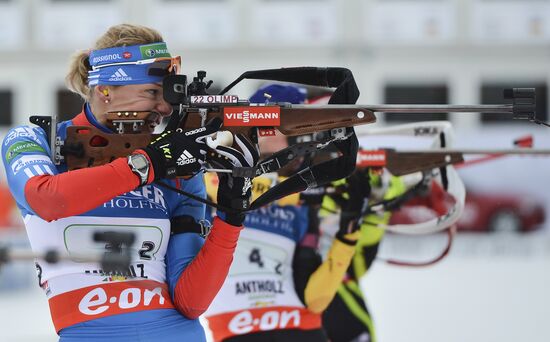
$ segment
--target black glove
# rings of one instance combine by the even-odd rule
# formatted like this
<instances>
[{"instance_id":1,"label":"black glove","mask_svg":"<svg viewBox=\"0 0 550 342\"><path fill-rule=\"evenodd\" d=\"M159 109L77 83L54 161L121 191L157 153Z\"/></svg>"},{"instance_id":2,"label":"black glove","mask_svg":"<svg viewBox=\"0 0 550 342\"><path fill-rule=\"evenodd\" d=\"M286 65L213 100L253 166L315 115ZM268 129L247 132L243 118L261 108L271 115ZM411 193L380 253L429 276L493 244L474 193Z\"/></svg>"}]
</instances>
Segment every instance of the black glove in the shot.
<instances>
[{"instance_id":1,"label":"black glove","mask_svg":"<svg viewBox=\"0 0 550 342\"><path fill-rule=\"evenodd\" d=\"M350 235L355 232L360 228L359 222L368 204L368 199L371 192L368 169L357 169L351 176L346 179L345 191L344 193L333 197L336 203L340 205L341 209L339 229L335 237L346 244L354 245L357 240L350 239Z\"/></svg>"},{"instance_id":2,"label":"black glove","mask_svg":"<svg viewBox=\"0 0 550 342\"><path fill-rule=\"evenodd\" d=\"M251 194L252 178L244 177L236 177L229 173L218 172L219 183L217 197L217 203L222 206L231 210L226 212L218 210L217 216L229 224L236 226L241 226L245 218L245 214L241 211L248 208ZM233 148L220 145L213 149L218 153L214 156L210 155L208 161L212 166L223 169L231 170L235 167L252 167L256 165L259 159L259 150L252 144L241 134L235 135L235 141L241 150L241 152Z\"/></svg>"},{"instance_id":3,"label":"black glove","mask_svg":"<svg viewBox=\"0 0 550 342\"><path fill-rule=\"evenodd\" d=\"M191 130L184 131L180 130L164 132L143 149L149 157L154 171L155 180L191 175L199 171L209 148L206 144L206 138L212 135L218 131L222 123L221 119L215 118L209 122L206 126Z\"/></svg>"}]
</instances>

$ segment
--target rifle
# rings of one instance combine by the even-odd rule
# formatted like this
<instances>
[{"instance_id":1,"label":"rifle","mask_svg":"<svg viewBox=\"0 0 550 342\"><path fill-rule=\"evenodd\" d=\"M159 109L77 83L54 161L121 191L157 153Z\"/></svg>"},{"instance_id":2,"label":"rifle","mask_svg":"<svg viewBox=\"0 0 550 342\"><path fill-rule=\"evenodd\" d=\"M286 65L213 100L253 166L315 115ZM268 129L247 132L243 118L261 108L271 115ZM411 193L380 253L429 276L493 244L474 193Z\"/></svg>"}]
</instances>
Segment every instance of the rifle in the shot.
<instances>
[{"instance_id":1,"label":"rifle","mask_svg":"<svg viewBox=\"0 0 550 342\"><path fill-rule=\"evenodd\" d=\"M183 75L168 75L163 84L165 99L177 109L177 114L173 115L169 128L197 129L216 116L224 121L224 128L234 134L243 133L254 141L257 132L260 137L274 135L276 130L287 136L296 136L331 130L341 133L343 128L374 123L376 119L375 113L439 113L443 112L458 113L509 113L515 119L525 119L540 123L535 116L535 94L533 88L522 88L508 89L504 90L504 98L512 101L512 104L494 105L344 105L330 103L326 105L295 105L288 103L270 103L268 93L265 104L251 104L235 95L224 94L242 79L261 79L281 81L294 81L298 83L311 85L334 86L331 80L336 72L350 72L346 69L336 68L285 68L279 69L252 71L246 72L217 95L210 95L205 92L211 82L203 82L207 72L199 71L192 84L187 85L187 77ZM107 113L108 126L117 134L104 133L93 127L68 127L66 141L56 139L56 118L32 116L30 121L45 129L55 139L51 139L56 164L66 161L69 170L78 168L102 165L148 144L155 135L139 133L150 112L120 111ZM311 73L319 79L299 78L303 74ZM105 142L99 145L92 143L93 140ZM178 127L174 127L174 120L179 122Z\"/></svg>"},{"instance_id":2,"label":"rifle","mask_svg":"<svg viewBox=\"0 0 550 342\"><path fill-rule=\"evenodd\" d=\"M294 192L298 192L349 176L354 169L357 150L357 141L353 126L374 123L376 119L375 113L405 112L410 113L438 113L442 112L463 113L469 112L508 113L515 119L525 119L539 123L535 115L535 93L533 88L519 88L507 90L503 94L512 104L467 106L425 105L353 105L359 96L359 90L350 70L343 68L325 68L301 67L250 71L246 72L215 96L206 92L213 81L205 82L206 72L200 71L189 85L185 75L169 75L164 78L163 87L165 100L173 106L174 112L167 126L168 130L182 129L186 130L199 129L215 117L223 119L225 128L232 133L244 133L253 142L257 142L258 136L273 136L276 130L288 136L326 132L322 140L297 143L263 160L255 167L212 171L232 173L235 177L253 177L277 170L296 158L308 155L332 146L338 150L338 157L320 164L307 166L296 174L258 198L249 209L254 209ZM109 124L116 134L103 133L92 127L68 127L67 138L63 141L58 137L55 119L48 120L43 117L31 117L31 121L43 127L49 134L55 164L66 163L69 170L105 164L119 157L127 156L136 149L146 146L153 137L149 134L140 133L149 112L122 112L108 113ZM289 82L335 89L327 105L293 105L289 103L270 103L268 93L264 104L251 104L235 95L226 95L228 91L245 78Z\"/></svg>"},{"instance_id":3,"label":"rifle","mask_svg":"<svg viewBox=\"0 0 550 342\"><path fill-rule=\"evenodd\" d=\"M429 150L421 149L414 150L410 149L404 150L398 150L391 148L384 148L371 150L367 149L359 149L357 156L357 168L364 168L373 167L376 168L386 168L391 173L396 176L401 176L421 171L426 171L431 169L440 168L450 165L454 165L458 167L475 164L509 155L529 155L533 156L550 155L550 149L532 149L532 136L522 138L515 140L514 145L518 148L510 149L433 149ZM487 155L487 156L465 161L464 155Z\"/></svg>"}]
</instances>

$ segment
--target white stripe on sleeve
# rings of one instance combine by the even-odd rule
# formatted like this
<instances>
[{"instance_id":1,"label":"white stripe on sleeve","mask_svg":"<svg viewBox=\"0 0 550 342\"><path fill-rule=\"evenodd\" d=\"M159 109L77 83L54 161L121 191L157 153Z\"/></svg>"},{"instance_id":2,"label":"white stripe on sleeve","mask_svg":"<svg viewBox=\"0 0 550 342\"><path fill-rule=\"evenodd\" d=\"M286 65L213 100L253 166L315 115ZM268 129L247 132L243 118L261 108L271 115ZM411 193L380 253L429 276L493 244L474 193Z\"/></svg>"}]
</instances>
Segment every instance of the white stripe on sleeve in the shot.
<instances>
[{"instance_id":1,"label":"white stripe on sleeve","mask_svg":"<svg viewBox=\"0 0 550 342\"><path fill-rule=\"evenodd\" d=\"M31 178L35 176L34 175L31 170L28 167L24 169L25 174L29 177L27 178Z\"/></svg>"},{"instance_id":2,"label":"white stripe on sleeve","mask_svg":"<svg viewBox=\"0 0 550 342\"><path fill-rule=\"evenodd\" d=\"M46 173L52 175L54 174L50 167L47 165L42 165L42 166L46 171Z\"/></svg>"},{"instance_id":3,"label":"white stripe on sleeve","mask_svg":"<svg viewBox=\"0 0 550 342\"><path fill-rule=\"evenodd\" d=\"M45 172L41 169L39 165L33 165L34 170L36 171L38 175L43 175Z\"/></svg>"}]
</instances>

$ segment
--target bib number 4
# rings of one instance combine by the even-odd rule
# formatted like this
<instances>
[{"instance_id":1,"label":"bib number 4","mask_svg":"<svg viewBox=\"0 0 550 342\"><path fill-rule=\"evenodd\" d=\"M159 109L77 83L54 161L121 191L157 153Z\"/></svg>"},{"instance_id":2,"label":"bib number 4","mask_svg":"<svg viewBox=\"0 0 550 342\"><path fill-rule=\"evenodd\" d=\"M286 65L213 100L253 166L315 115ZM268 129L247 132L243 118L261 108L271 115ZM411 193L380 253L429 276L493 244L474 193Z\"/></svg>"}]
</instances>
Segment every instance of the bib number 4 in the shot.
<instances>
[{"instance_id":1,"label":"bib number 4","mask_svg":"<svg viewBox=\"0 0 550 342\"><path fill-rule=\"evenodd\" d=\"M263 264L262 258L260 254L260 250L257 248L253 248L249 256L249 262L251 263L255 263L261 268L265 267L264 266L264 262Z\"/></svg>"}]
</instances>

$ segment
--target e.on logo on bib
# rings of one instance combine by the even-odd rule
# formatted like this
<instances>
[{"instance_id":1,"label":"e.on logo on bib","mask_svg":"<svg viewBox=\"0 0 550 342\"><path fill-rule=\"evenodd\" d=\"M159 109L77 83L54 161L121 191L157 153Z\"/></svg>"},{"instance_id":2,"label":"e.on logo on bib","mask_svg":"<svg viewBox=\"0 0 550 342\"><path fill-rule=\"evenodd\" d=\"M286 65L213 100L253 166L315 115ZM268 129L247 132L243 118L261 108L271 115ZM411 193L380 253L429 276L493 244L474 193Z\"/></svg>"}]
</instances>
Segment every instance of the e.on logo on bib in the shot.
<instances>
[{"instance_id":1,"label":"e.on logo on bib","mask_svg":"<svg viewBox=\"0 0 550 342\"><path fill-rule=\"evenodd\" d=\"M302 307L268 306L269 307L252 308L234 312L226 312L207 317L208 323L213 335L215 341L221 341L231 336L239 335L264 331L288 329L301 329L306 330L317 329L321 327L321 316L310 311Z\"/></svg>"},{"instance_id":2,"label":"e.on logo on bib","mask_svg":"<svg viewBox=\"0 0 550 342\"><path fill-rule=\"evenodd\" d=\"M144 307L150 306L154 298L157 296L158 304L164 305L165 301L161 287L157 287L151 290L147 289L133 288L127 288L120 292L119 297L115 296L108 297L107 293L103 288L99 287L94 289L86 294L79 303L78 308L81 313L87 315L97 315L105 312L111 309L111 304L116 307L114 308L118 314L119 309L132 309L141 305Z\"/></svg>"},{"instance_id":3,"label":"e.on logo on bib","mask_svg":"<svg viewBox=\"0 0 550 342\"><path fill-rule=\"evenodd\" d=\"M386 165L386 152L383 150L372 151L366 150L358 150L357 156L356 165L360 167L382 167Z\"/></svg>"},{"instance_id":4,"label":"e.on logo on bib","mask_svg":"<svg viewBox=\"0 0 550 342\"><path fill-rule=\"evenodd\" d=\"M245 334L254 331L265 331L277 329L294 328L300 328L300 311L296 309L291 311L283 311L279 312L278 310L266 311L255 317L254 316L251 311L247 310L239 313L229 322L228 329L234 334Z\"/></svg>"},{"instance_id":5,"label":"e.on logo on bib","mask_svg":"<svg viewBox=\"0 0 550 342\"><path fill-rule=\"evenodd\" d=\"M224 126L280 126L280 107L276 106L265 106L235 107L231 106L229 107L224 107Z\"/></svg>"},{"instance_id":6,"label":"e.on logo on bib","mask_svg":"<svg viewBox=\"0 0 550 342\"><path fill-rule=\"evenodd\" d=\"M57 331L72 325L94 319L131 312L159 309L173 309L167 284L149 280L118 282L90 286L59 294L49 299L49 303L54 325Z\"/></svg>"}]
</instances>

